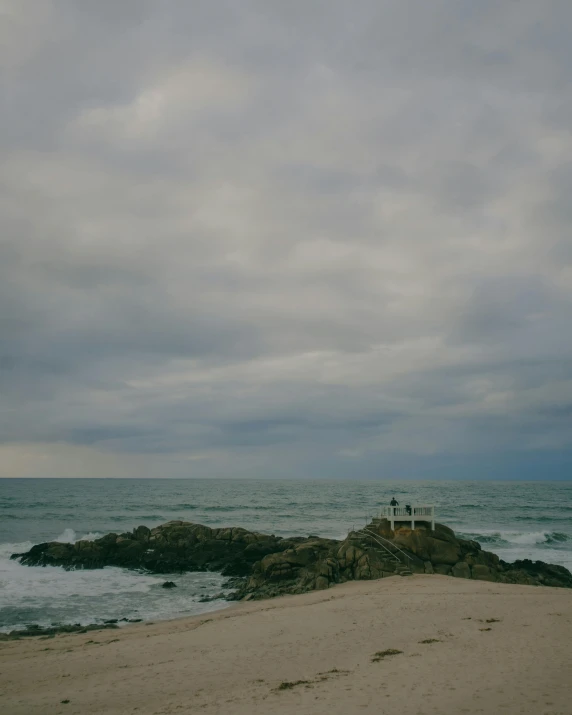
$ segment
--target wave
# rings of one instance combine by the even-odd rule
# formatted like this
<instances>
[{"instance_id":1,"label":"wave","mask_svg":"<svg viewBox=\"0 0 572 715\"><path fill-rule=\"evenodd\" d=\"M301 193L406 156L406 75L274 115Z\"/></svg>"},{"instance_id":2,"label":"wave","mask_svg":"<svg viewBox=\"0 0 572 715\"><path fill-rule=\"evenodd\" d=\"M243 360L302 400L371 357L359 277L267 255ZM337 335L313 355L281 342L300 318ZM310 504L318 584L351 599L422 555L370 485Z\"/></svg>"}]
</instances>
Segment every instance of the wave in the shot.
<instances>
[{"instance_id":1,"label":"wave","mask_svg":"<svg viewBox=\"0 0 572 715\"><path fill-rule=\"evenodd\" d=\"M273 507L265 506L238 505L240 506L212 506L196 507L206 512L221 512L244 511L259 511L257 510L267 511L272 509Z\"/></svg>"},{"instance_id":2,"label":"wave","mask_svg":"<svg viewBox=\"0 0 572 715\"><path fill-rule=\"evenodd\" d=\"M246 510L252 511L263 510L268 510L276 508L276 505L267 506L243 504L237 505L228 505L224 506L220 505L202 505L183 502L176 504L163 504L164 509L169 512L180 510L200 510L206 512L230 512ZM134 512L139 512L145 509L152 507L151 505L140 505L138 506L129 506L125 507L125 511ZM157 518L155 515L143 517L139 516L138 518ZM124 517L114 517L117 519L127 519L132 517L126 516Z\"/></svg>"},{"instance_id":3,"label":"wave","mask_svg":"<svg viewBox=\"0 0 572 715\"><path fill-rule=\"evenodd\" d=\"M544 532L546 531L532 532L494 531L496 532L478 533L468 533L460 534L462 537L471 539L480 543L501 546L515 546L556 545L562 545L568 542L572 542L572 535L560 532Z\"/></svg>"},{"instance_id":4,"label":"wave","mask_svg":"<svg viewBox=\"0 0 572 715\"><path fill-rule=\"evenodd\" d=\"M524 516L518 515L513 517L514 521L519 522L545 523L547 524L555 522L561 522L570 520L568 516Z\"/></svg>"},{"instance_id":5,"label":"wave","mask_svg":"<svg viewBox=\"0 0 572 715\"><path fill-rule=\"evenodd\" d=\"M108 521L119 522L128 522L133 523L134 519L137 520L163 520L165 519L164 515L160 514L145 514L136 516L128 515L116 515L108 517Z\"/></svg>"},{"instance_id":6,"label":"wave","mask_svg":"<svg viewBox=\"0 0 572 715\"><path fill-rule=\"evenodd\" d=\"M61 543L75 543L80 540L85 541L92 541L102 537L104 533L96 532L89 532L79 536L72 528L67 528L54 539L50 538L45 541L55 541ZM9 558L12 553L22 553L32 548L34 544L41 542L24 541L26 542L10 543L5 542L0 545L0 558L4 557Z\"/></svg>"},{"instance_id":7,"label":"wave","mask_svg":"<svg viewBox=\"0 0 572 715\"><path fill-rule=\"evenodd\" d=\"M93 541L96 539L101 538L104 534L97 532L90 532L80 537L78 537L75 531L71 528L67 528L54 540L61 543L75 543L78 541Z\"/></svg>"},{"instance_id":8,"label":"wave","mask_svg":"<svg viewBox=\"0 0 572 715\"><path fill-rule=\"evenodd\" d=\"M30 540L25 542L11 543L4 543L0 544L0 562L2 559L9 560L12 553L23 553L30 550L34 545Z\"/></svg>"},{"instance_id":9,"label":"wave","mask_svg":"<svg viewBox=\"0 0 572 715\"><path fill-rule=\"evenodd\" d=\"M156 503L149 503L145 504L141 504L133 505L128 505L123 508L123 511L128 512L139 512L147 510L152 509L157 506ZM189 504L175 504L177 505L161 504L162 507L169 510L177 508L196 508Z\"/></svg>"}]
</instances>

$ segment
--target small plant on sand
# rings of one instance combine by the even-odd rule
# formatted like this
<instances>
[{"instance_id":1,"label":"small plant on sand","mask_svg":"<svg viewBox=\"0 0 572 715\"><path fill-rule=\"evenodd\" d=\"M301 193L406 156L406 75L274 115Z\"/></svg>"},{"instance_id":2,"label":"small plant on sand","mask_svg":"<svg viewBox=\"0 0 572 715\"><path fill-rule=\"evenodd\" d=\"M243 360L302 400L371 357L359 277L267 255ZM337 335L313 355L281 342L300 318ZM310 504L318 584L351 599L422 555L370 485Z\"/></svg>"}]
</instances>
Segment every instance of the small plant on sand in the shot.
<instances>
[{"instance_id":1,"label":"small plant on sand","mask_svg":"<svg viewBox=\"0 0 572 715\"><path fill-rule=\"evenodd\" d=\"M478 630L483 631L490 631L493 629L489 627L487 628L481 628Z\"/></svg>"},{"instance_id":2,"label":"small plant on sand","mask_svg":"<svg viewBox=\"0 0 572 715\"><path fill-rule=\"evenodd\" d=\"M385 650L376 652L372 658L372 662L378 662L382 660L386 657L395 655L403 653L402 651L395 649L387 649Z\"/></svg>"},{"instance_id":3,"label":"small plant on sand","mask_svg":"<svg viewBox=\"0 0 572 715\"><path fill-rule=\"evenodd\" d=\"M61 701L61 704L69 704L70 702L70 700L69 699L65 699Z\"/></svg>"},{"instance_id":4,"label":"small plant on sand","mask_svg":"<svg viewBox=\"0 0 572 715\"><path fill-rule=\"evenodd\" d=\"M488 619L486 619L485 623L495 623L500 622L500 619L492 618Z\"/></svg>"},{"instance_id":5,"label":"small plant on sand","mask_svg":"<svg viewBox=\"0 0 572 715\"><path fill-rule=\"evenodd\" d=\"M317 681L323 682L331 679L332 678L347 675L352 671L346 670L342 670L335 668L328 671L322 672L317 674Z\"/></svg>"},{"instance_id":6,"label":"small plant on sand","mask_svg":"<svg viewBox=\"0 0 572 715\"><path fill-rule=\"evenodd\" d=\"M351 671L335 668L332 669L324 672L318 673L318 675L339 674L347 674Z\"/></svg>"},{"instance_id":7,"label":"small plant on sand","mask_svg":"<svg viewBox=\"0 0 572 715\"><path fill-rule=\"evenodd\" d=\"M288 690L300 685L308 685L312 681L304 680L300 680L296 681L285 681L280 684L277 688L277 690Z\"/></svg>"},{"instance_id":8,"label":"small plant on sand","mask_svg":"<svg viewBox=\"0 0 572 715\"><path fill-rule=\"evenodd\" d=\"M420 641L419 643L424 644L430 644L434 643L441 642L439 639L431 638Z\"/></svg>"}]
</instances>

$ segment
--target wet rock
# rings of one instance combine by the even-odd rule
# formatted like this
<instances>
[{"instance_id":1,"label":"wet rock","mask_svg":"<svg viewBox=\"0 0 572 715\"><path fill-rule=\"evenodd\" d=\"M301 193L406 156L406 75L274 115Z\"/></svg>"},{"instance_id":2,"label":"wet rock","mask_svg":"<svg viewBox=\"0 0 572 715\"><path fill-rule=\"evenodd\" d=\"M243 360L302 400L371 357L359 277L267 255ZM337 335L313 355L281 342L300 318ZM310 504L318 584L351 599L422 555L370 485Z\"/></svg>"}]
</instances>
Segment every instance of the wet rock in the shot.
<instances>
[{"instance_id":1,"label":"wet rock","mask_svg":"<svg viewBox=\"0 0 572 715\"><path fill-rule=\"evenodd\" d=\"M177 587L177 585L172 581L166 581L162 584L162 588L167 589L172 589Z\"/></svg>"},{"instance_id":2,"label":"wet rock","mask_svg":"<svg viewBox=\"0 0 572 715\"><path fill-rule=\"evenodd\" d=\"M222 588L227 589L236 589L240 587L245 583L245 579L240 577L234 577L223 581Z\"/></svg>"},{"instance_id":3,"label":"wet rock","mask_svg":"<svg viewBox=\"0 0 572 715\"><path fill-rule=\"evenodd\" d=\"M111 565L154 573L172 574L193 571L217 571L230 577L223 587L236 589L225 596L228 600L269 598L287 593L300 593L327 588L334 584L354 580L378 579L394 575L405 565L414 573L432 573L497 582L572 587L572 574L563 567L525 560L511 564L501 561L496 555L486 551L476 542L457 538L451 529L437 523L433 531L422 521L414 530L402 525L393 531L386 520L376 520L367 526L369 533L352 532L342 541L311 536L285 539L231 527L215 529L186 521L172 521L152 529L142 526L129 533L107 535L99 539L68 544L54 542L35 545L28 552L11 556L29 566L62 566L67 569L80 568L99 568ZM173 582L165 582L164 588L174 587ZM207 601L224 595L200 599Z\"/></svg>"},{"instance_id":4,"label":"wet rock","mask_svg":"<svg viewBox=\"0 0 572 715\"><path fill-rule=\"evenodd\" d=\"M220 571L229 576L243 576L250 574L253 564L266 555L288 548L288 542L273 536L254 533L241 528L212 529L206 526L180 521L172 521L151 530L144 526L137 527L132 533L110 534L93 541L81 541L71 544L53 542L36 545L26 553L11 556L24 564L32 566L61 566L67 569L90 568L100 568L110 565L143 570L153 573L166 573L196 571Z\"/></svg>"},{"instance_id":5,"label":"wet rock","mask_svg":"<svg viewBox=\"0 0 572 715\"><path fill-rule=\"evenodd\" d=\"M133 533L134 538L139 541L144 543L148 543L151 535L151 530L143 525L136 528Z\"/></svg>"},{"instance_id":6,"label":"wet rock","mask_svg":"<svg viewBox=\"0 0 572 715\"><path fill-rule=\"evenodd\" d=\"M222 592L209 596L203 596L199 599L197 600L201 603L210 602L217 600L225 600L226 598L226 594Z\"/></svg>"},{"instance_id":7,"label":"wet rock","mask_svg":"<svg viewBox=\"0 0 572 715\"><path fill-rule=\"evenodd\" d=\"M43 627L35 624L29 625L24 629L14 630L8 633L0 633L0 641L15 640L26 637L51 637L59 634L72 633L86 633L91 631L117 628L116 622L106 622L102 624L92 624L88 625L76 624L61 624L48 627Z\"/></svg>"}]
</instances>

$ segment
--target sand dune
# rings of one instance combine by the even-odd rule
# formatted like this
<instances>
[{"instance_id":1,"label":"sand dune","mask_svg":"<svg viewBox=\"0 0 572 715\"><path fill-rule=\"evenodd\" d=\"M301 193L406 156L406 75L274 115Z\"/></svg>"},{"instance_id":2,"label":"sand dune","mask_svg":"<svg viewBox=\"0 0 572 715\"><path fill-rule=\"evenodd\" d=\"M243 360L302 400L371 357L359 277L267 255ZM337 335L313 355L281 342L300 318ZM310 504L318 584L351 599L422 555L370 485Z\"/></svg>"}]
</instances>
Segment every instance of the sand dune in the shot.
<instances>
[{"instance_id":1,"label":"sand dune","mask_svg":"<svg viewBox=\"0 0 572 715\"><path fill-rule=\"evenodd\" d=\"M509 585L428 575L348 583L328 590L255 603L244 603L207 616L86 634L0 643L0 711L3 715L102 714L166 715L192 713L240 715L350 715L354 713L407 713L413 715L460 715L464 713L571 715L572 699L568 683L572 674L572 594L571 590Z\"/></svg>"}]
</instances>

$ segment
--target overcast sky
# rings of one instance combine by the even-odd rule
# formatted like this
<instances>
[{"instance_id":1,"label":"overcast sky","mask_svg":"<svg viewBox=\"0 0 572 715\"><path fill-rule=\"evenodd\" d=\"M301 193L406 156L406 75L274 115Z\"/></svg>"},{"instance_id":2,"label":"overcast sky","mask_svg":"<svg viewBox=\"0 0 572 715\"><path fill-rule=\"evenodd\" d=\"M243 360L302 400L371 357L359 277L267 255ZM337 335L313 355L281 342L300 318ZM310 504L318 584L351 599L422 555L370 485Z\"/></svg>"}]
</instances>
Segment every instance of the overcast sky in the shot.
<instances>
[{"instance_id":1,"label":"overcast sky","mask_svg":"<svg viewBox=\"0 0 572 715\"><path fill-rule=\"evenodd\" d=\"M572 2L566 0L99 0L0 0L2 106L0 134L0 476L571 478L572 471Z\"/></svg>"}]
</instances>

